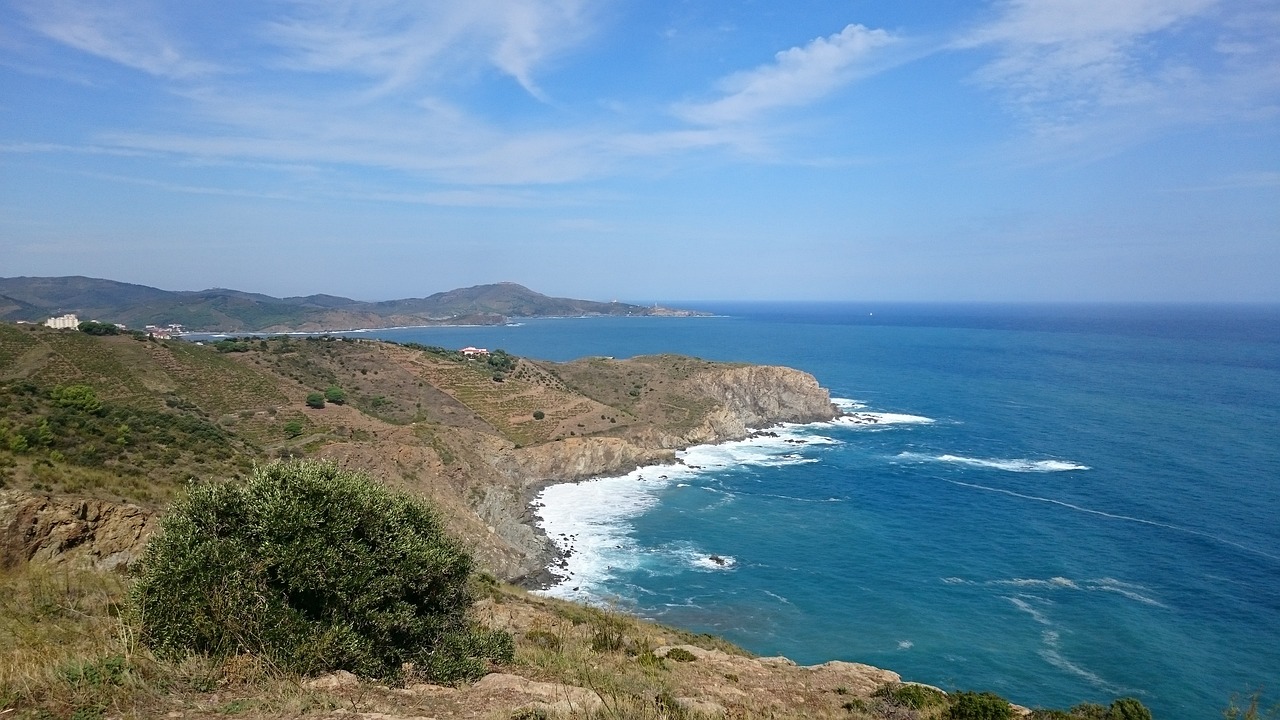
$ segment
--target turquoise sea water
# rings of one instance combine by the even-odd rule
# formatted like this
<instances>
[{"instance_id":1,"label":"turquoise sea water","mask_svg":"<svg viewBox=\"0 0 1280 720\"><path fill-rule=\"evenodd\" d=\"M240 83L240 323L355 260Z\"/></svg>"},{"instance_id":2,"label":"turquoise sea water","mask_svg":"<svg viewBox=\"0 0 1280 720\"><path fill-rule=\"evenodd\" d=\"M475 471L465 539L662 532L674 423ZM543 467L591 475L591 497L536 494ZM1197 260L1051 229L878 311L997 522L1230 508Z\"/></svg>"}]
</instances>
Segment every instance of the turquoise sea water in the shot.
<instances>
[{"instance_id":1,"label":"turquoise sea water","mask_svg":"<svg viewBox=\"0 0 1280 720\"><path fill-rule=\"evenodd\" d=\"M616 318L536 320L516 327L409 329L377 332L381 338L451 346L478 345L546 359L667 352L792 366L811 372L851 411L879 421L782 428L779 437L690 450L682 467L645 469L628 477L551 488L540 501L549 532L574 549L568 578L551 593L608 603L669 624L720 634L760 654L784 654L804 664L843 658L888 667L910 679L950 688L993 690L1023 705L1057 706L1134 694L1166 720L1218 717L1231 693L1280 687L1280 309L1248 307L1054 307L827 305L726 305L706 307L726 316L696 319Z\"/></svg>"}]
</instances>

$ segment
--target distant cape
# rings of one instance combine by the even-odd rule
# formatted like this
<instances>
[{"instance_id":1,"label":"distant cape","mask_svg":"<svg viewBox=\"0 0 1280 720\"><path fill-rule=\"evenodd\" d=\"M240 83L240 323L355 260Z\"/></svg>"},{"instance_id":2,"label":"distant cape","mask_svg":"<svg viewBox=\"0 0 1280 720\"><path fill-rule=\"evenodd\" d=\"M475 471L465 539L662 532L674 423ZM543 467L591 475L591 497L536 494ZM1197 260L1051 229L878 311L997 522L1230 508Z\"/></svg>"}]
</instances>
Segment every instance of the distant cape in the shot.
<instances>
[{"instance_id":1,"label":"distant cape","mask_svg":"<svg viewBox=\"0 0 1280 720\"><path fill-rule=\"evenodd\" d=\"M176 325L193 332L264 332L313 331L431 325L500 324L519 318L570 316L700 316L708 313L651 306L550 297L513 282L487 284L435 293L426 297L370 302L323 294L283 298L222 288L194 291L170 291L146 286L80 276L0 278L0 320L38 322L52 316L73 313L85 320L118 323L133 328Z\"/></svg>"}]
</instances>

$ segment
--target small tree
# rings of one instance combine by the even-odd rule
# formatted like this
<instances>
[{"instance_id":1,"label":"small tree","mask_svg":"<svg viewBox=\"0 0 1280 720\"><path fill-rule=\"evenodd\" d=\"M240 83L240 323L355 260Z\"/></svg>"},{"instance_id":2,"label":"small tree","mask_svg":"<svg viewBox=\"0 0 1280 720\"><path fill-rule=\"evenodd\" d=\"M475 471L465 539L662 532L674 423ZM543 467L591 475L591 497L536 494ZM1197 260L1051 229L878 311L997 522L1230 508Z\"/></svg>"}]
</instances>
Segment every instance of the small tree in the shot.
<instances>
[{"instance_id":1,"label":"small tree","mask_svg":"<svg viewBox=\"0 0 1280 720\"><path fill-rule=\"evenodd\" d=\"M306 403L310 408L321 409L325 407L325 396L317 391L307 394Z\"/></svg>"},{"instance_id":2,"label":"small tree","mask_svg":"<svg viewBox=\"0 0 1280 720\"><path fill-rule=\"evenodd\" d=\"M339 405L344 404L346 398L345 393L339 386L330 386L325 390L324 399L328 402Z\"/></svg>"},{"instance_id":3,"label":"small tree","mask_svg":"<svg viewBox=\"0 0 1280 720\"><path fill-rule=\"evenodd\" d=\"M370 678L398 681L404 663L411 662L425 675L439 682L478 677L486 671L485 659L511 661L513 648L509 633L479 629L468 622L472 561L431 510L409 497L395 494L360 475L341 471L334 464L303 461L259 468L248 482L200 485L175 504L137 565L137 579L130 593L130 607L139 622L142 640L161 656L177 658L193 652L221 657L245 652L261 656L283 670L305 674L342 669Z\"/></svg>"},{"instance_id":4,"label":"small tree","mask_svg":"<svg viewBox=\"0 0 1280 720\"><path fill-rule=\"evenodd\" d=\"M545 418L545 413L541 410L536 410L532 413L532 417L536 420L541 420Z\"/></svg>"},{"instance_id":5,"label":"small tree","mask_svg":"<svg viewBox=\"0 0 1280 720\"><path fill-rule=\"evenodd\" d=\"M51 394L54 401L58 406L72 409L87 413L100 413L102 406L96 395L94 389L90 386L82 384L75 384L68 386L61 386L54 389Z\"/></svg>"},{"instance_id":6,"label":"small tree","mask_svg":"<svg viewBox=\"0 0 1280 720\"><path fill-rule=\"evenodd\" d=\"M115 335L119 334L119 328L115 325L111 323L105 323L94 321L83 321L78 324L78 330L87 334L94 335Z\"/></svg>"}]
</instances>

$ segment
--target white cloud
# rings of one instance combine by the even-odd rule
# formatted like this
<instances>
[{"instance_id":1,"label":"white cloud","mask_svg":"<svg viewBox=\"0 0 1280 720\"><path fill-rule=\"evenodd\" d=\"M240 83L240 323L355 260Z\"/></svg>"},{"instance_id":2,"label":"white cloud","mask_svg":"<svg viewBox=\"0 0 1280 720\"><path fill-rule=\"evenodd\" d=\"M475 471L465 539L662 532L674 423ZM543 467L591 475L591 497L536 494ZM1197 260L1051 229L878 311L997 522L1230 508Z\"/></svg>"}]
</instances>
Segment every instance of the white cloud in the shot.
<instances>
[{"instance_id":1,"label":"white cloud","mask_svg":"<svg viewBox=\"0 0 1280 720\"><path fill-rule=\"evenodd\" d=\"M1247 0L1005 0L997 4L994 19L958 39L955 49L991 49L996 56L975 75L976 81L1003 94L1011 109L1030 126L1045 150L1070 154L1087 145L1103 155L1179 126L1239 120L1275 104L1280 78L1276 68L1278 19L1275 13L1240 22L1251 9Z\"/></svg>"},{"instance_id":2,"label":"white cloud","mask_svg":"<svg viewBox=\"0 0 1280 720\"><path fill-rule=\"evenodd\" d=\"M196 77L201 67L179 54L154 50L174 47L159 30L158 14L97 9L68 0L51 0L30 16L48 37L79 37L78 44L163 78L159 123L99 130L79 147L59 146L63 152L142 153L186 168L212 164L250 165L281 174L284 183L296 183L299 167L325 175L318 183L372 174L381 182L409 182L420 187L482 187L480 195L405 192L396 196L406 202L508 204L522 200L494 189L578 182L628 171L662 172L661 160L679 161L706 150L775 161L785 130L761 123L744 123L770 109L811 103L865 73L874 50L894 41L888 33L853 24L836 34L778 53L775 62L723 79L719 100L684 107L693 127L662 114L648 118L644 109L575 116L568 123L555 105L526 106L519 117L494 112L492 101L469 102L471 89L492 87L494 78L509 77L534 96L543 96L536 79L554 57L578 42L593 29L586 0L477 0L421 3L415 0L272 0L269 20L232 21L217 40L185 28L209 47L237 47L234 70ZM138 25L126 28L128 15L139 15ZM106 38L129 40L108 48ZM55 152L52 146L25 150Z\"/></svg>"},{"instance_id":3,"label":"white cloud","mask_svg":"<svg viewBox=\"0 0 1280 720\"><path fill-rule=\"evenodd\" d=\"M840 32L827 37L819 37L802 47L794 47L777 53L774 62L728 76L718 84L723 96L715 100L702 103L686 103L675 106L676 115L686 120L703 125L735 124L753 119L764 112L778 108L803 106L821 98L856 78L866 70L867 62L874 51L894 42L895 38L883 29L870 29L862 25L850 24Z\"/></svg>"},{"instance_id":4,"label":"white cloud","mask_svg":"<svg viewBox=\"0 0 1280 720\"><path fill-rule=\"evenodd\" d=\"M215 65L188 57L177 47L157 21L159 12L144 2L82 2L78 0L39 0L23 3L21 7L35 30L56 41L73 48L155 76L177 79L186 79L206 75L217 70Z\"/></svg>"},{"instance_id":5,"label":"white cloud","mask_svg":"<svg viewBox=\"0 0 1280 720\"><path fill-rule=\"evenodd\" d=\"M1220 0L1006 0L998 4L999 15L993 22L972 32L961 44L1009 43L1025 46L1076 43L1091 45L1110 43L1124 44L1133 38L1163 29L1204 12L1220 2Z\"/></svg>"},{"instance_id":6,"label":"white cloud","mask_svg":"<svg viewBox=\"0 0 1280 720\"><path fill-rule=\"evenodd\" d=\"M421 80L441 81L457 74L472 74L478 66L490 65L513 78L531 94L542 97L533 76L538 64L582 39L589 31L583 0L471 0L467 2L420 2L408 0L346 0L321 4L295 2L292 15L267 25L267 38L285 50L287 66L300 70L349 72L374 79L382 90L396 90Z\"/></svg>"}]
</instances>

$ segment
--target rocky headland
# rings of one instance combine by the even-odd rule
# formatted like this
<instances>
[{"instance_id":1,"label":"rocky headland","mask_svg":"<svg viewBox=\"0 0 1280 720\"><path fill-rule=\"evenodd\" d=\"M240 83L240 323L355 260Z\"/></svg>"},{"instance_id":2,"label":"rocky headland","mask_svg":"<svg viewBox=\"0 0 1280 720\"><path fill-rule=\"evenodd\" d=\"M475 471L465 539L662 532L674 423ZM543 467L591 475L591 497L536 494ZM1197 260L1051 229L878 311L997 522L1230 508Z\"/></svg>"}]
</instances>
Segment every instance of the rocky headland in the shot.
<instances>
[{"instance_id":1,"label":"rocky headland","mask_svg":"<svg viewBox=\"0 0 1280 720\"><path fill-rule=\"evenodd\" d=\"M724 641L533 594L491 578L537 586L556 557L529 501L546 485L622 474L641 466L672 462L680 448L747 438L777 424L828 421L841 414L814 376L794 369L714 362L673 355L551 363L511 356L329 337L231 338L211 345L0 324L0 631L0 715L18 709L17 717L102 716L107 701L114 716L239 717L366 717L933 718L952 702L942 691L903 683L895 673L843 661L802 668L784 658L756 658ZM479 623L512 633L516 658L471 687L385 687L339 674L304 681L276 676L248 655L173 666L141 654L118 615L129 585L123 572L137 559L169 503L187 484L242 478L263 462L300 457L327 460L429 501L490 577L473 611ZM90 668L113 684L80 687Z\"/></svg>"},{"instance_id":2,"label":"rocky headland","mask_svg":"<svg viewBox=\"0 0 1280 720\"><path fill-rule=\"evenodd\" d=\"M234 349L5 327L0 335L0 369L11 417L7 439L22 432L26 415L46 413L68 437L51 439L45 448L4 449L9 480L0 492L0 564L37 560L112 569L125 567L144 543L168 497L189 480L234 476L253 463L301 455L326 458L432 500L490 573L505 579L534 578L553 558L553 546L537 527L529 500L546 485L624 473L640 466L673 461L676 449L745 438L752 430L780 423L830 420L839 413L814 376L789 368L716 363L674 355L623 359L591 358L569 363L550 363L510 356L470 358L442 349L407 348L388 343L331 339L230 341ZM157 426L155 443L137 435L112 444L95 437L74 437L78 421L56 394L56 388L82 384L93 392L96 418L121 405L136 425L149 421ZM217 436L217 447L184 446L162 426L206 422L195 430L201 440ZM343 402L313 409L304 402L311 387L343 387Z\"/></svg>"}]
</instances>

